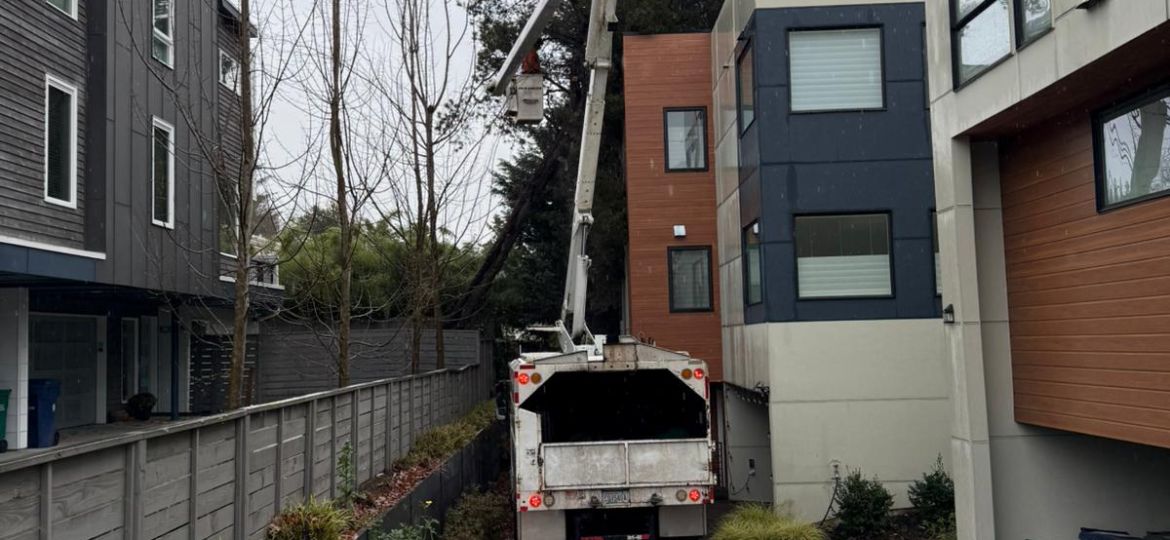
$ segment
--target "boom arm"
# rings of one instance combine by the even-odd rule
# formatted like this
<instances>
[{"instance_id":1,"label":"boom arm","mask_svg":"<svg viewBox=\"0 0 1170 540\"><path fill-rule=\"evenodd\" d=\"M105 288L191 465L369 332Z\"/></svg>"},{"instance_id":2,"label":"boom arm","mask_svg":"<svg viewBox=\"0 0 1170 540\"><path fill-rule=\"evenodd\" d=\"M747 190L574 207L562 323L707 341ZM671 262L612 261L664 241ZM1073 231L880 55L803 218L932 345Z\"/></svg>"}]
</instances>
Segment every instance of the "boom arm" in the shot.
<instances>
[{"instance_id":1,"label":"boom arm","mask_svg":"<svg viewBox=\"0 0 1170 540\"><path fill-rule=\"evenodd\" d=\"M593 222L592 210L608 79L612 64L612 40L611 24L616 23L616 0L592 0L584 63L590 68L590 85L587 93L576 184L568 265L560 320L557 324L560 345L565 353L578 350L574 340L583 339L587 349L594 349L595 354L600 354L600 347L584 321L587 292L587 275L591 261L586 253L587 237ZM560 0L541 0L519 36L503 66L492 79L490 90L498 94L507 91L509 82L523 58L531 49L555 12ZM564 326L571 316L571 327Z\"/></svg>"}]
</instances>

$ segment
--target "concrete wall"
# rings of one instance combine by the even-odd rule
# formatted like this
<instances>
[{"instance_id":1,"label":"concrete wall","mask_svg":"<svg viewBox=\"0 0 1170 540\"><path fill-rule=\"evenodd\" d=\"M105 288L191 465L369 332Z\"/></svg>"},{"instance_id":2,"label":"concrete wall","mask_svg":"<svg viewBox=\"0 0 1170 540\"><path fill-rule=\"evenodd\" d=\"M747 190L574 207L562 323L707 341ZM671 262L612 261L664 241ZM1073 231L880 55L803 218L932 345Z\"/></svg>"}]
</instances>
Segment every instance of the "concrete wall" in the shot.
<instances>
[{"instance_id":1,"label":"concrete wall","mask_svg":"<svg viewBox=\"0 0 1170 540\"><path fill-rule=\"evenodd\" d=\"M793 511L803 519L815 520L823 516L832 494L832 463L839 463L841 474L860 468L865 476L877 476L893 494L896 507L909 507L906 491L908 484L929 470L939 455L947 456L948 372L944 360L941 321L934 319L909 320L818 322L767 324L767 335L753 345L766 347L771 356L771 382L769 406L775 501L793 501Z\"/></svg>"},{"instance_id":2,"label":"concrete wall","mask_svg":"<svg viewBox=\"0 0 1170 540\"><path fill-rule=\"evenodd\" d=\"M1081 525L1135 531L1170 528L1170 492L1165 481L1170 463L1165 450L1023 426L1014 422L1011 363L998 172L998 151L994 144L973 145L963 133L1149 30L1166 22L1170 4L1161 0L1126 1L1106 0L1093 10L1076 10L1074 0L1053 0L1054 29L959 91L953 91L948 7L946 2L927 2L927 20L935 175L943 283L943 304L954 304L956 324L947 326L946 337L952 370L953 400L951 441L959 531L961 539L1014 538L1073 538Z\"/></svg>"}]
</instances>

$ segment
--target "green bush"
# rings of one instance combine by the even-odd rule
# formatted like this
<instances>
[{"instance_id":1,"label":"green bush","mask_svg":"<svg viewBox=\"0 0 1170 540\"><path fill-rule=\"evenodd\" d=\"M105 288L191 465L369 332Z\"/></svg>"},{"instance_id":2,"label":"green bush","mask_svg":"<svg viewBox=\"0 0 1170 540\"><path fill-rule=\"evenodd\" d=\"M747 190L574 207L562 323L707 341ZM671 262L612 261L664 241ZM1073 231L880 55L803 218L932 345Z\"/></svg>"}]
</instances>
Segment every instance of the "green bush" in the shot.
<instances>
[{"instance_id":1,"label":"green bush","mask_svg":"<svg viewBox=\"0 0 1170 540\"><path fill-rule=\"evenodd\" d=\"M922 479L914 482L909 488L909 499L913 506L918 519L924 529L929 527L939 529L946 528L947 524L954 522L955 505L954 500L954 483L943 467L941 454L937 459L931 471L924 474Z\"/></svg>"},{"instance_id":2,"label":"green bush","mask_svg":"<svg viewBox=\"0 0 1170 540\"><path fill-rule=\"evenodd\" d=\"M342 534L347 530L351 514L327 501L318 501L311 497L308 501L285 510L274 519L267 528L267 537L271 540L302 540L306 538L317 540L329 540L340 539Z\"/></svg>"},{"instance_id":3,"label":"green bush","mask_svg":"<svg viewBox=\"0 0 1170 540\"><path fill-rule=\"evenodd\" d=\"M751 504L738 506L721 520L710 540L822 540L826 537L823 532L812 524L800 523L789 517L778 515L766 506Z\"/></svg>"},{"instance_id":4,"label":"green bush","mask_svg":"<svg viewBox=\"0 0 1170 540\"><path fill-rule=\"evenodd\" d=\"M404 525L389 531L375 531L370 535L376 540L433 540L437 539L437 532L438 522L434 519L425 517L419 525Z\"/></svg>"},{"instance_id":5,"label":"green bush","mask_svg":"<svg viewBox=\"0 0 1170 540\"><path fill-rule=\"evenodd\" d=\"M454 508L448 512L444 526L443 540L501 540L505 535L512 517L512 509L509 499L501 494L488 492L488 493L470 493L463 495Z\"/></svg>"},{"instance_id":6,"label":"green bush","mask_svg":"<svg viewBox=\"0 0 1170 540\"><path fill-rule=\"evenodd\" d=\"M863 477L859 469L847 475L838 490L836 498L838 524L834 532L834 537L842 539L883 539L891 528L890 511L893 505L893 496L885 489L877 478L868 479Z\"/></svg>"},{"instance_id":7,"label":"green bush","mask_svg":"<svg viewBox=\"0 0 1170 540\"><path fill-rule=\"evenodd\" d=\"M416 439L407 455L396 461L395 466L399 468L407 468L443 460L471 442L478 433L489 426L495 421L494 403L490 402L483 402L462 418L451 423L434 428L423 433Z\"/></svg>"}]
</instances>

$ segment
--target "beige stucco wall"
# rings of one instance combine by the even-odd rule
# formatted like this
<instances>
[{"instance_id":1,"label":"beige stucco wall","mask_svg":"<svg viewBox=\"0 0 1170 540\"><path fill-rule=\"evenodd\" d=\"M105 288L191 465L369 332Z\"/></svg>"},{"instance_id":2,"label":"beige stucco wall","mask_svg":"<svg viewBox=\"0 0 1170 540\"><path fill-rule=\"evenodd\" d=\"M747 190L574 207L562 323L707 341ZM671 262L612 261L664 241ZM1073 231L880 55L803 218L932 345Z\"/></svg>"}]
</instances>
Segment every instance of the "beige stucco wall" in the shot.
<instances>
[{"instance_id":1,"label":"beige stucco wall","mask_svg":"<svg viewBox=\"0 0 1170 540\"><path fill-rule=\"evenodd\" d=\"M957 92L953 90L947 2L927 2L927 18L936 195L939 223L944 304L954 304L957 322L945 329L952 376L951 457L955 478L959 535L961 539L1074 538L1080 526L1128 529L1135 533L1170 527L1170 451L1026 426L1014 422L1009 322L1004 267L997 150L994 143L971 144L962 133L1167 20L1170 3L1164 0L1107 0L1091 11L1074 9L1074 0L1053 0L1055 29Z\"/></svg>"},{"instance_id":2,"label":"beige stucco wall","mask_svg":"<svg viewBox=\"0 0 1170 540\"><path fill-rule=\"evenodd\" d=\"M940 319L911 319L903 320L778 323L751 326L766 328L765 335L749 340L749 347L762 347L752 353L770 356L770 405L774 497L776 501L792 501L793 511L805 520L820 520L832 494L832 463L839 463L841 472L860 468L867 477L876 475L895 496L897 507L908 507L907 486L932 466L938 456L948 456L949 384Z\"/></svg>"}]
</instances>

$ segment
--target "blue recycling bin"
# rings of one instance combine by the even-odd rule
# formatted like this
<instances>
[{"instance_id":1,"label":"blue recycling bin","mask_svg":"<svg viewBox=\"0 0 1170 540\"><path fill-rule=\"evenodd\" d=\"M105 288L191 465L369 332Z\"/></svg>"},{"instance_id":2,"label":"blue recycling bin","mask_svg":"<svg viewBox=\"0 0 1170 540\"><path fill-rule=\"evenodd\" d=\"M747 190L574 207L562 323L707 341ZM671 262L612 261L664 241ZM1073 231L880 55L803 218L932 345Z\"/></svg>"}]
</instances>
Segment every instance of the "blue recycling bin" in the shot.
<instances>
[{"instance_id":1,"label":"blue recycling bin","mask_svg":"<svg viewBox=\"0 0 1170 540\"><path fill-rule=\"evenodd\" d=\"M57 441L55 425L55 405L60 393L61 386L60 381L53 379L30 379L28 383L29 393L28 446L32 448L45 448L54 446Z\"/></svg>"}]
</instances>

